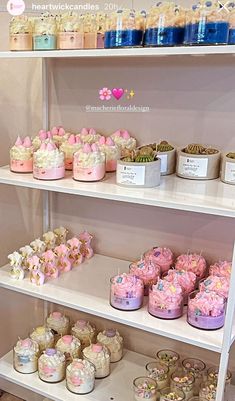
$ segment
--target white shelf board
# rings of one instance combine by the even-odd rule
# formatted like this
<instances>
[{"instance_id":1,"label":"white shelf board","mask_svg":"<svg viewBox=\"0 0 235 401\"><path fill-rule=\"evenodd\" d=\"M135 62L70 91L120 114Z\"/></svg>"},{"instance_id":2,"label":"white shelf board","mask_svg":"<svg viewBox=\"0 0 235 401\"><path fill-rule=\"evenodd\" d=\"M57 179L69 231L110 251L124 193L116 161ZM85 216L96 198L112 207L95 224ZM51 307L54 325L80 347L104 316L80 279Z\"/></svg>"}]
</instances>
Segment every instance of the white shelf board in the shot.
<instances>
[{"instance_id":1,"label":"white shelf board","mask_svg":"<svg viewBox=\"0 0 235 401\"><path fill-rule=\"evenodd\" d=\"M108 401L112 400L117 401L128 401L132 400L133 393L132 386L133 378L146 375L145 366L149 361L153 361L153 359L130 351L126 351L123 359L119 362L111 365L112 372L110 376L101 380L96 380L95 388L93 392L87 395L75 395L68 391L65 386L65 381L55 384L45 383L40 380L37 373L27 375L16 372L12 366L13 356L13 352L11 351L2 358L0 360L0 377L44 396L55 401L73 401L77 399L84 401Z\"/></svg>"},{"instance_id":2,"label":"white shelf board","mask_svg":"<svg viewBox=\"0 0 235 401\"><path fill-rule=\"evenodd\" d=\"M218 55L235 54L235 45L221 45L219 46L192 46L170 47L148 48L105 49L95 49L73 50L36 51L26 51L18 52L4 51L0 52L0 58L93 58L134 57L151 57L195 55Z\"/></svg>"},{"instance_id":3,"label":"white shelf board","mask_svg":"<svg viewBox=\"0 0 235 401\"><path fill-rule=\"evenodd\" d=\"M217 352L221 352L223 337L223 329L215 331L207 331L199 330L190 326L187 322L185 312L183 317L179 319L168 321L155 318L148 313L146 305L147 301L146 296L143 308L136 311L120 311L111 307L109 303L110 277L117 274L118 270L123 273L128 271L129 262L100 255L95 255L91 260L87 261L80 266L65 274L61 275L58 279L50 280L40 287L31 284L27 278L22 281L14 281L9 275L10 265L0 268L0 287L45 300L93 315L97 316L142 330ZM98 277L94 284L94 277Z\"/></svg>"},{"instance_id":4,"label":"white shelf board","mask_svg":"<svg viewBox=\"0 0 235 401\"><path fill-rule=\"evenodd\" d=\"M117 186L115 182L115 174L107 174L103 181L94 183L79 182L75 181L71 178L71 174L67 173L65 179L54 181L47 181L37 180L33 178L32 174L17 174L10 171L8 166L0 167L0 183L23 187L77 195L132 203L195 212L216 215L220 216L235 217L235 207L234 186L222 183L220 180L200 181L182 179L173 175L162 177L160 186L155 188L128 188Z\"/></svg>"}]
</instances>

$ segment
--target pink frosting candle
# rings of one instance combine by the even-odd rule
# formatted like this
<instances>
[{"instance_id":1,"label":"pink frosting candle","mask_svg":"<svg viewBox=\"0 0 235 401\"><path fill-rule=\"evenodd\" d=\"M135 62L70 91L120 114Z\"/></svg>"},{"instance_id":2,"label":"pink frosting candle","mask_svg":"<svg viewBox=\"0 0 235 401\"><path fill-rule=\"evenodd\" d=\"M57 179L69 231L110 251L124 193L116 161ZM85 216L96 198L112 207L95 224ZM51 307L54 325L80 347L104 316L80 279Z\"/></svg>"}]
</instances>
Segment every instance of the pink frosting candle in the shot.
<instances>
[{"instance_id":1,"label":"pink frosting candle","mask_svg":"<svg viewBox=\"0 0 235 401\"><path fill-rule=\"evenodd\" d=\"M176 261L175 268L178 270L184 270L193 272L197 277L198 279L202 279L205 275L207 266L206 264L206 260L201 255L197 254L183 254L179 256L178 257Z\"/></svg>"},{"instance_id":2,"label":"pink frosting candle","mask_svg":"<svg viewBox=\"0 0 235 401\"><path fill-rule=\"evenodd\" d=\"M209 274L214 276L225 277L230 278L231 274L232 264L232 262L224 261L220 261L210 266L209 270Z\"/></svg>"},{"instance_id":3,"label":"pink frosting candle","mask_svg":"<svg viewBox=\"0 0 235 401\"><path fill-rule=\"evenodd\" d=\"M135 275L139 278L143 280L144 286L144 295L148 295L149 293L149 287L154 284L156 284L157 281L160 276L160 270L159 266L155 265L151 260L147 259L141 259L141 260L131 263L129 268L130 272L130 273Z\"/></svg>"},{"instance_id":4,"label":"pink frosting candle","mask_svg":"<svg viewBox=\"0 0 235 401\"><path fill-rule=\"evenodd\" d=\"M135 276L131 274L124 273L111 278L111 283L110 302L112 306L118 309L125 310L134 310L139 309L142 305L143 301L144 289L144 285L142 280Z\"/></svg>"},{"instance_id":5,"label":"pink frosting candle","mask_svg":"<svg viewBox=\"0 0 235 401\"><path fill-rule=\"evenodd\" d=\"M177 284L164 280L159 279L156 285L153 285L149 293L149 299L148 310L150 314L157 317L165 319L174 319L182 316L183 312L183 292L181 287Z\"/></svg>"},{"instance_id":6,"label":"pink frosting candle","mask_svg":"<svg viewBox=\"0 0 235 401\"><path fill-rule=\"evenodd\" d=\"M157 265L161 268L161 273L163 273L169 270L172 265L174 261L174 257L172 252L169 248L155 247L145 253L144 256L145 258L149 258Z\"/></svg>"},{"instance_id":7,"label":"pink frosting candle","mask_svg":"<svg viewBox=\"0 0 235 401\"><path fill-rule=\"evenodd\" d=\"M224 325L225 311L225 299L214 292L213 291L209 292L201 291L196 291L190 294L188 304L188 323L198 328L212 330L220 328Z\"/></svg>"},{"instance_id":8,"label":"pink frosting candle","mask_svg":"<svg viewBox=\"0 0 235 401\"><path fill-rule=\"evenodd\" d=\"M181 286L184 296L184 303L186 306L188 299L188 295L195 289L196 283L196 276L193 272L181 270L169 270L167 275L163 278L166 280L173 283Z\"/></svg>"},{"instance_id":9,"label":"pink frosting candle","mask_svg":"<svg viewBox=\"0 0 235 401\"><path fill-rule=\"evenodd\" d=\"M220 296L221 296L227 299L228 297L230 282L230 280L228 278L224 277L213 276L209 276L207 279L200 283L200 291L207 291L205 292L213 291Z\"/></svg>"}]
</instances>

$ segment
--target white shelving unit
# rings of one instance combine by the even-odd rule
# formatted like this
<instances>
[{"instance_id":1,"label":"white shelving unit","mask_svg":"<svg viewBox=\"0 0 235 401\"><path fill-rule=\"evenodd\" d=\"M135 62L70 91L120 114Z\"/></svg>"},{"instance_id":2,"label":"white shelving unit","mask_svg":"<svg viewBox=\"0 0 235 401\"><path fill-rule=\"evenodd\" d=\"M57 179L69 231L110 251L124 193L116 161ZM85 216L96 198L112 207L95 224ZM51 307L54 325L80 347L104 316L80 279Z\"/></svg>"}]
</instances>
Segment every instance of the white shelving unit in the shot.
<instances>
[{"instance_id":1,"label":"white shelving unit","mask_svg":"<svg viewBox=\"0 0 235 401\"><path fill-rule=\"evenodd\" d=\"M26 280L22 282L15 282L8 277L9 266L3 267L0 271L0 287L59 304L131 326L136 328L197 346L221 354L217 396L216 401L223 401L225 377L228 364L230 348L235 338L234 312L235 300L235 292L231 285L224 329L214 332L200 331L189 326L186 321L185 316L178 320L169 322L156 319L150 316L146 310L146 306L138 311L127 313L113 309L109 304L109 279L111 274L117 273L117 268L128 269L128 262L116 259L96 255L92 260L71 272L47 283L42 288L36 288ZM54 192L146 205L234 218L235 214L234 188L223 184L217 180L209 182L191 182L173 177L165 177L161 187L154 189L126 189L116 186L113 174L100 183L78 183L67 177L63 180L55 182L42 182L34 180L31 175L16 175L10 172L8 167L1 167L0 172L0 183L43 190L43 227L45 231L49 228L50 216L49 193ZM48 129L49 125L48 112L49 65L48 60L54 58L120 58L178 56L209 56L217 55L232 57L235 53L235 46L191 47L147 49L94 50L34 52L0 52L0 58L18 59L29 58L42 58L43 114L43 128ZM90 395L78 398L90 401L129 401L132 396L130 385L133 375L144 374L143 367L148 358L128 351L123 361L114 366L114 371L110 378L98 382L96 390ZM67 401L74 400L74 396L68 393L63 384L55 385L48 385L39 381L37 375L22 376L12 369L12 354L8 353L0 361L0 377L10 381L56 401ZM92 275L93 269L99 269L100 279L94 290L87 283ZM231 283L235 282L235 252L234 250ZM230 399L233 401L234 388Z\"/></svg>"}]
</instances>

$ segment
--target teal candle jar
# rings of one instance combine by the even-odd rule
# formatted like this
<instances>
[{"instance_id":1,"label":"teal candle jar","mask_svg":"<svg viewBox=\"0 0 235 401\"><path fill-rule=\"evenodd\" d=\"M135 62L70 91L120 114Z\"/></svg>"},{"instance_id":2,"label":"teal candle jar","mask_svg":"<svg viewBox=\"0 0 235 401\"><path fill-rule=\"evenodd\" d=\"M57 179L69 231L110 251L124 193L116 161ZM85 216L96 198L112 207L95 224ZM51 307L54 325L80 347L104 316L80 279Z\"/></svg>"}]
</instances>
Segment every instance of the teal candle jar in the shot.
<instances>
[{"instance_id":1,"label":"teal candle jar","mask_svg":"<svg viewBox=\"0 0 235 401\"><path fill-rule=\"evenodd\" d=\"M33 46L34 50L56 50L57 48L57 26L55 18L50 16L42 16L41 18L37 18L35 21L34 27L33 42Z\"/></svg>"}]
</instances>

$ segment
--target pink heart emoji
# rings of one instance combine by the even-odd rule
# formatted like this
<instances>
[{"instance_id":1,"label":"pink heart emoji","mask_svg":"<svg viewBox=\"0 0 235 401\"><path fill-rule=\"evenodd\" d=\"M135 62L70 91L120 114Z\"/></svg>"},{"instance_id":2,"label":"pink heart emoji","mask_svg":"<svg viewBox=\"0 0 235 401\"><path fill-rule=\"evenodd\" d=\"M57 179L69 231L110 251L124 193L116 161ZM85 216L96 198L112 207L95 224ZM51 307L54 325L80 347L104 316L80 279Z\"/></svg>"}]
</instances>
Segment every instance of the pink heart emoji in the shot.
<instances>
[{"instance_id":1,"label":"pink heart emoji","mask_svg":"<svg viewBox=\"0 0 235 401\"><path fill-rule=\"evenodd\" d=\"M113 96L117 99L115 100L118 100L123 96L124 92L125 91L121 88L114 88L113 90L112 88L112 92Z\"/></svg>"}]
</instances>

